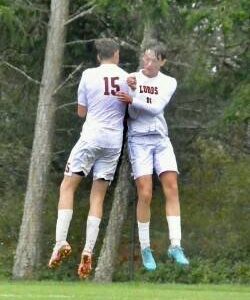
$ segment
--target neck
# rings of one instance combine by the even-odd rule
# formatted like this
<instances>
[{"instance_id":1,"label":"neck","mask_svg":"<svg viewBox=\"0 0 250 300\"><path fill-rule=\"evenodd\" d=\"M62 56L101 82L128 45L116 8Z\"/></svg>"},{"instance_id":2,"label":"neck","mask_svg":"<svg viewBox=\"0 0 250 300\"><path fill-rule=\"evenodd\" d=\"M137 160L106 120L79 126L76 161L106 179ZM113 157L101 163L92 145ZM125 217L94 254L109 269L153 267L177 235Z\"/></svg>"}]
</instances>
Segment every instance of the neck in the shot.
<instances>
[{"instance_id":1,"label":"neck","mask_svg":"<svg viewBox=\"0 0 250 300\"><path fill-rule=\"evenodd\" d=\"M144 75L150 78L156 77L158 75L159 71L158 71L154 73L147 73L143 68L142 72Z\"/></svg>"},{"instance_id":2,"label":"neck","mask_svg":"<svg viewBox=\"0 0 250 300\"><path fill-rule=\"evenodd\" d=\"M104 59L106 60L102 60L100 64L116 64L116 62L112 59Z\"/></svg>"}]
</instances>

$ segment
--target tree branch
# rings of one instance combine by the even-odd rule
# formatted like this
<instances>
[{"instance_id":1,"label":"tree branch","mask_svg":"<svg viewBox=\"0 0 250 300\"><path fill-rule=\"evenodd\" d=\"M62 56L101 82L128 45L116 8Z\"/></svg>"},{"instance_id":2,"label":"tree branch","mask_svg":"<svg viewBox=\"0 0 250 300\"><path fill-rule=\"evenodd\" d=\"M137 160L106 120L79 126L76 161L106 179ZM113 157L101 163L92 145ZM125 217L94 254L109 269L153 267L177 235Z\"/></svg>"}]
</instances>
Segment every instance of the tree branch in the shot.
<instances>
[{"instance_id":1,"label":"tree branch","mask_svg":"<svg viewBox=\"0 0 250 300\"><path fill-rule=\"evenodd\" d=\"M201 109L197 109L186 107L176 106L176 109L181 110L193 112L200 113L202 113L202 110Z\"/></svg>"},{"instance_id":2,"label":"tree branch","mask_svg":"<svg viewBox=\"0 0 250 300\"><path fill-rule=\"evenodd\" d=\"M69 106L72 106L77 104L77 101L73 101L75 102L66 103L59 106L58 106L56 110L59 110Z\"/></svg>"},{"instance_id":3,"label":"tree branch","mask_svg":"<svg viewBox=\"0 0 250 300\"><path fill-rule=\"evenodd\" d=\"M136 52L137 52L139 48L131 44L126 41L122 40L120 40L120 45L125 48L130 49Z\"/></svg>"},{"instance_id":4,"label":"tree branch","mask_svg":"<svg viewBox=\"0 0 250 300\"><path fill-rule=\"evenodd\" d=\"M83 11L75 16L66 21L64 25L66 26L67 25L80 18L85 16L86 15L91 14L93 11L97 6L98 5L93 5L92 7L84 11Z\"/></svg>"},{"instance_id":5,"label":"tree branch","mask_svg":"<svg viewBox=\"0 0 250 300\"><path fill-rule=\"evenodd\" d=\"M86 43L95 41L95 39L91 39L87 40L77 40L68 42L65 44L66 46L78 44L85 44Z\"/></svg>"},{"instance_id":6,"label":"tree branch","mask_svg":"<svg viewBox=\"0 0 250 300\"><path fill-rule=\"evenodd\" d=\"M82 12L82 11L87 9L94 5L96 1L97 0L92 0L94 1L89 1L85 4L81 6L76 10L74 14L70 15L69 18L71 18L77 15Z\"/></svg>"},{"instance_id":7,"label":"tree branch","mask_svg":"<svg viewBox=\"0 0 250 300\"><path fill-rule=\"evenodd\" d=\"M26 78L30 81L38 85L39 85L42 83L32 78L22 70L11 64L6 61L3 61L2 64L7 66L12 69L13 69L24 76Z\"/></svg>"},{"instance_id":8,"label":"tree branch","mask_svg":"<svg viewBox=\"0 0 250 300\"><path fill-rule=\"evenodd\" d=\"M120 42L121 47L122 47L132 50L136 52L138 51L138 47L137 47L134 45L133 45L126 41L119 39L118 39ZM89 42L93 42L97 39L90 39L86 40L77 40L68 42L64 45L68 46L80 44L85 44Z\"/></svg>"},{"instance_id":9,"label":"tree branch","mask_svg":"<svg viewBox=\"0 0 250 300\"><path fill-rule=\"evenodd\" d=\"M81 64L76 67L74 71L70 73L66 79L56 88L53 94L53 96L58 93L58 92L69 80L73 78L74 74L76 73L83 67L84 63L82 62Z\"/></svg>"},{"instance_id":10,"label":"tree branch","mask_svg":"<svg viewBox=\"0 0 250 300\"><path fill-rule=\"evenodd\" d=\"M192 66L190 64L181 62L179 61L173 61L167 60L167 64L168 63L178 66L181 66L189 68Z\"/></svg>"}]
</instances>

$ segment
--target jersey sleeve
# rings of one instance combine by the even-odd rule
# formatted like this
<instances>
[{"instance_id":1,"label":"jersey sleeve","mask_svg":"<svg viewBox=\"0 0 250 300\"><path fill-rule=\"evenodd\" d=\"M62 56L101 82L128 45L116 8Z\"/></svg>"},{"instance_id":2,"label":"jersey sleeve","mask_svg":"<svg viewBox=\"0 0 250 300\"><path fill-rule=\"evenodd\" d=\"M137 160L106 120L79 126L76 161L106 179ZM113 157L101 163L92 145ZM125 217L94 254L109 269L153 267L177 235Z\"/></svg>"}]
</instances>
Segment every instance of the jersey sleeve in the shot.
<instances>
[{"instance_id":1,"label":"jersey sleeve","mask_svg":"<svg viewBox=\"0 0 250 300\"><path fill-rule=\"evenodd\" d=\"M133 120L137 119L138 115L140 111L141 110L134 107L131 105L129 105L128 108L129 117L132 119L135 119Z\"/></svg>"},{"instance_id":2,"label":"jersey sleeve","mask_svg":"<svg viewBox=\"0 0 250 300\"><path fill-rule=\"evenodd\" d=\"M78 104L83 106L87 106L86 89L86 72L83 72L79 85L78 90Z\"/></svg>"},{"instance_id":3,"label":"jersey sleeve","mask_svg":"<svg viewBox=\"0 0 250 300\"><path fill-rule=\"evenodd\" d=\"M157 115L163 111L165 107L169 102L172 96L176 89L177 85L177 82L174 78L173 81L171 85L171 88L166 89L166 91L159 97L154 101L152 98L152 103L147 103L146 101L142 101L142 100L135 97L134 96L133 101L131 105L129 105L133 108L136 108L147 112L149 114L155 116L153 115Z\"/></svg>"}]
</instances>

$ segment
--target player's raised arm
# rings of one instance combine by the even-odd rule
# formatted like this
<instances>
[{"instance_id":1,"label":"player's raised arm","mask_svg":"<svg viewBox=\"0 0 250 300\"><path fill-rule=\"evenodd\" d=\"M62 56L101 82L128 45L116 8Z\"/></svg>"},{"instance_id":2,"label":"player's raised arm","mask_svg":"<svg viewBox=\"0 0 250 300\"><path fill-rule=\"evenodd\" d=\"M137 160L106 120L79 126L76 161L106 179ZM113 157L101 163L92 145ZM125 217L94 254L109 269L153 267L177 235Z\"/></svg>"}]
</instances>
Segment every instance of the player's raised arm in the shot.
<instances>
[{"instance_id":1,"label":"player's raised arm","mask_svg":"<svg viewBox=\"0 0 250 300\"><path fill-rule=\"evenodd\" d=\"M154 116L162 112L166 106L169 102L172 96L176 89L177 85L176 79L172 79L171 87L167 89L165 93L161 96L156 99L146 96L145 97L145 101L141 101L141 99L137 99L136 97L133 98L131 102L131 107L136 107L134 108L140 109Z\"/></svg>"},{"instance_id":2,"label":"player's raised arm","mask_svg":"<svg viewBox=\"0 0 250 300\"><path fill-rule=\"evenodd\" d=\"M140 109L147 112L148 113L153 116L158 114L162 112L167 104L168 104L172 96L176 89L177 85L176 79L172 78L171 83L162 96L158 96L157 99L155 99L151 97L145 96L145 100L143 102L142 99L137 98L122 92L119 92L116 94L119 100L128 104L130 104L130 107L133 108Z\"/></svg>"}]
</instances>

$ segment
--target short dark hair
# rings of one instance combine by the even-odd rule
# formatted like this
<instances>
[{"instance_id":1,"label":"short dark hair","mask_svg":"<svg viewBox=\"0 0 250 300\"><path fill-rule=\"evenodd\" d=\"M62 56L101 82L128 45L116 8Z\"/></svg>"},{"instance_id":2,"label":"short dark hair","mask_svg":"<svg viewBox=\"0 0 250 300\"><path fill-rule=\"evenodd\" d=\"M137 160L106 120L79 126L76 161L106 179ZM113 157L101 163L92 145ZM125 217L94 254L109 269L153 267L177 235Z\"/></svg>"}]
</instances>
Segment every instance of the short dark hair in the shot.
<instances>
[{"instance_id":1,"label":"short dark hair","mask_svg":"<svg viewBox=\"0 0 250 300\"><path fill-rule=\"evenodd\" d=\"M160 42L156 41L152 41L152 42L146 45L145 44L144 51L145 54L145 51L150 50L154 51L155 54L158 60L160 57L161 59L165 59L166 57L166 48L164 44Z\"/></svg>"},{"instance_id":2,"label":"short dark hair","mask_svg":"<svg viewBox=\"0 0 250 300\"><path fill-rule=\"evenodd\" d=\"M95 42L95 46L97 51L98 57L99 55L100 60L112 58L117 50L119 50L119 45L116 41L111 38L100 38L102 39L97 39Z\"/></svg>"}]
</instances>

